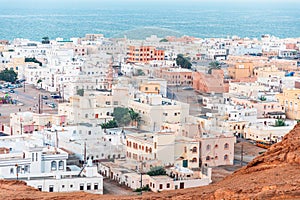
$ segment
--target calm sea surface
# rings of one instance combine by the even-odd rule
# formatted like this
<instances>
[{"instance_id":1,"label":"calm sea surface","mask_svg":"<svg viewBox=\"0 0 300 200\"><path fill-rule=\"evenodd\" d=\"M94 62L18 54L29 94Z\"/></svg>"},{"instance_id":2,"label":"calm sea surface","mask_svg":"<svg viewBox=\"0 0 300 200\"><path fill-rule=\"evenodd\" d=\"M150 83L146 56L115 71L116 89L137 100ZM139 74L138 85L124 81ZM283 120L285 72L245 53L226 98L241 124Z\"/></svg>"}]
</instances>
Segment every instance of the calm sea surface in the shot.
<instances>
[{"instance_id":1,"label":"calm sea surface","mask_svg":"<svg viewBox=\"0 0 300 200\"><path fill-rule=\"evenodd\" d=\"M281 38L288 37L300 37L300 3L297 5L266 5L262 6L250 5L242 5L238 6L228 5L204 5L198 4L181 6L183 5L161 6L149 5L133 7L131 6L109 6L103 7L99 6L77 7L76 6L47 8L44 7L38 8L23 7L15 8L11 6L0 10L0 39L26 38L40 41L42 37L47 36L53 39L57 37L61 37L69 39L71 37L81 37L88 33L101 33L108 37L122 37L126 36L133 39L142 39L152 34L156 34L161 37L168 35L180 36L187 35L203 38L214 37L223 37L235 35L242 37L259 37L263 34L269 34L277 36Z\"/></svg>"}]
</instances>

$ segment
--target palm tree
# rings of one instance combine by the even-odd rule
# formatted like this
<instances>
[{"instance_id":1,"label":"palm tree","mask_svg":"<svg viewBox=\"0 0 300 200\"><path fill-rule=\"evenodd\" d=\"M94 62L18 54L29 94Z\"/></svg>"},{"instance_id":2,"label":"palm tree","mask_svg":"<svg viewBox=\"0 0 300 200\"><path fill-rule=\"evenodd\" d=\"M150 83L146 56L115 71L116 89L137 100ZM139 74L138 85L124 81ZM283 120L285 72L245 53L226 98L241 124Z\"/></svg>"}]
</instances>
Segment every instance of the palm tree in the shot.
<instances>
[{"instance_id":1,"label":"palm tree","mask_svg":"<svg viewBox=\"0 0 300 200\"><path fill-rule=\"evenodd\" d=\"M130 107L129 111L128 111L132 122L135 122L135 126L137 126L138 128L139 124L139 123L141 119L140 114L136 112L131 108Z\"/></svg>"},{"instance_id":2,"label":"palm tree","mask_svg":"<svg viewBox=\"0 0 300 200\"><path fill-rule=\"evenodd\" d=\"M212 70L215 69L221 69L220 63L217 61L213 61L215 62L211 62L210 61L209 66L208 74L212 74Z\"/></svg>"}]
</instances>

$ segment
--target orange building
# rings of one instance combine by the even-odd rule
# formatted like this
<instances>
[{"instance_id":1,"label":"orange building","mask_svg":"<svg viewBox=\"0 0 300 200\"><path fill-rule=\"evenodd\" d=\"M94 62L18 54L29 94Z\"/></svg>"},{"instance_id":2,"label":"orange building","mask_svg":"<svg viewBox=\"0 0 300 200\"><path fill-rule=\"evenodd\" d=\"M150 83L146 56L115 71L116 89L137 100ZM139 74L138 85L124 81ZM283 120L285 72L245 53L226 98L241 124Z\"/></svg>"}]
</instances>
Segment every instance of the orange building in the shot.
<instances>
[{"instance_id":1,"label":"orange building","mask_svg":"<svg viewBox=\"0 0 300 200\"><path fill-rule=\"evenodd\" d=\"M165 53L164 50L159 50L155 48L157 47L151 46L129 46L127 49L127 62L132 62L147 63L153 60L164 60Z\"/></svg>"},{"instance_id":2,"label":"orange building","mask_svg":"<svg viewBox=\"0 0 300 200\"><path fill-rule=\"evenodd\" d=\"M191 70L183 68L158 68L154 69L154 76L158 78L162 78L166 80L168 84L172 85L191 86L192 84L192 74L193 72Z\"/></svg>"},{"instance_id":3,"label":"orange building","mask_svg":"<svg viewBox=\"0 0 300 200\"><path fill-rule=\"evenodd\" d=\"M223 70L214 69L213 71L212 69L212 74L207 74L200 72L194 72L193 75L193 87L195 91L206 93L210 93L214 92L217 93L221 93L228 92L229 89L228 84L229 83L224 83L224 74Z\"/></svg>"},{"instance_id":4,"label":"orange building","mask_svg":"<svg viewBox=\"0 0 300 200\"><path fill-rule=\"evenodd\" d=\"M228 69L229 76L233 79L239 79L248 77L252 77L254 75L253 68L254 70L253 63L251 62L237 62L233 65L235 66L230 66Z\"/></svg>"}]
</instances>

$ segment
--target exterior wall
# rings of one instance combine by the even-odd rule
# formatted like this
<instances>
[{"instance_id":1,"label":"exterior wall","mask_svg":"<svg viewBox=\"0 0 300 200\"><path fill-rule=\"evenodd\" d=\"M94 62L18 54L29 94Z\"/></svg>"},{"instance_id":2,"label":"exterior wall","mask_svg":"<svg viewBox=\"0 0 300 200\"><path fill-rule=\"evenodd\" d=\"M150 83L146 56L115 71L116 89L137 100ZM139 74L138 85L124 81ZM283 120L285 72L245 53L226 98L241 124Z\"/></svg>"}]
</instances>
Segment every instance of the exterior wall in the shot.
<instances>
[{"instance_id":1,"label":"exterior wall","mask_svg":"<svg viewBox=\"0 0 300 200\"><path fill-rule=\"evenodd\" d=\"M291 130L293 129L293 125L287 126L277 127L266 125L261 125L255 124L245 129L245 135L247 139L267 141L270 141L277 142L281 141L285 134L286 134Z\"/></svg>"},{"instance_id":2,"label":"exterior wall","mask_svg":"<svg viewBox=\"0 0 300 200\"><path fill-rule=\"evenodd\" d=\"M154 143L154 147L153 151L154 153L154 157L161 161L163 165L173 164L175 160L175 154L174 156L175 150L175 136L174 132L158 132L153 139Z\"/></svg>"},{"instance_id":3,"label":"exterior wall","mask_svg":"<svg viewBox=\"0 0 300 200\"><path fill-rule=\"evenodd\" d=\"M205 74L201 72L194 72L193 75L193 86L194 90L205 93L213 93L211 92L217 93L221 93L228 92L228 90L227 86L224 82L224 72L221 70L212 70L212 74Z\"/></svg>"},{"instance_id":4,"label":"exterior wall","mask_svg":"<svg viewBox=\"0 0 300 200\"><path fill-rule=\"evenodd\" d=\"M141 84L139 88L140 91L147 94L160 94L160 84L158 83L148 83L144 84Z\"/></svg>"},{"instance_id":5,"label":"exterior wall","mask_svg":"<svg viewBox=\"0 0 300 200\"><path fill-rule=\"evenodd\" d=\"M279 102L282 106L283 107L285 107L285 111L287 118L297 120L295 119L300 119L300 106L297 105L300 105L300 89L286 89L282 92L284 93L277 94L276 96Z\"/></svg>"},{"instance_id":6,"label":"exterior wall","mask_svg":"<svg viewBox=\"0 0 300 200\"><path fill-rule=\"evenodd\" d=\"M148 63L153 60L164 60L164 50L159 50L152 46L128 46L127 49L127 62L135 62Z\"/></svg>"},{"instance_id":7,"label":"exterior wall","mask_svg":"<svg viewBox=\"0 0 300 200\"><path fill-rule=\"evenodd\" d=\"M253 76L253 63L251 62L237 62L233 67L229 67L228 70L229 76L234 79L237 79L249 77Z\"/></svg>"},{"instance_id":8,"label":"exterior wall","mask_svg":"<svg viewBox=\"0 0 300 200\"><path fill-rule=\"evenodd\" d=\"M76 178L56 179L51 179L31 180L26 180L27 185L31 186L35 188L39 189L44 192L50 192L49 188L50 188L51 185L53 188L53 192L72 192L79 191L81 190L80 186L83 185L83 191L96 193L99 194L103 194L103 185L102 178L98 177L93 177L95 178ZM88 189L88 185L90 185L90 189ZM94 188L98 186L98 189Z\"/></svg>"},{"instance_id":9,"label":"exterior wall","mask_svg":"<svg viewBox=\"0 0 300 200\"><path fill-rule=\"evenodd\" d=\"M221 136L217 137L209 138L209 137L201 139L201 153L202 165L206 164L209 166L229 165L233 165L234 155L234 144L236 139L234 136L230 137L222 137Z\"/></svg>"},{"instance_id":10,"label":"exterior wall","mask_svg":"<svg viewBox=\"0 0 300 200\"><path fill-rule=\"evenodd\" d=\"M129 101L128 107L133 109L134 111L139 113L141 117L140 129L150 131L159 131L162 126L164 122L175 123L185 122L187 120L189 113L189 106L188 104L163 98L160 96L148 96L144 97Z\"/></svg>"},{"instance_id":11,"label":"exterior wall","mask_svg":"<svg viewBox=\"0 0 300 200\"><path fill-rule=\"evenodd\" d=\"M154 72L154 76L158 78L162 78L168 81L166 82L171 85L190 86L192 85L193 79L192 75L193 73L191 70L179 68L155 68L153 74Z\"/></svg>"},{"instance_id":12,"label":"exterior wall","mask_svg":"<svg viewBox=\"0 0 300 200\"><path fill-rule=\"evenodd\" d=\"M170 190L174 190L174 182L171 177L165 176L156 176L154 177L150 177L150 189L154 192Z\"/></svg>"}]
</instances>

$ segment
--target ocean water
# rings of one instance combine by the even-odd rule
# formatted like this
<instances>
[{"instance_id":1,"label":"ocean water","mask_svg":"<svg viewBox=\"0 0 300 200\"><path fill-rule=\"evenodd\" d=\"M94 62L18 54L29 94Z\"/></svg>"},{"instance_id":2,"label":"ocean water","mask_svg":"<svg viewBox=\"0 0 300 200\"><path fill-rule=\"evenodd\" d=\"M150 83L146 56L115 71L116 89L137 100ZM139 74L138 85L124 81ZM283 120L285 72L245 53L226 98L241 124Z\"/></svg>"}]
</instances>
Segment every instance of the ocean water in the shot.
<instances>
[{"instance_id":1,"label":"ocean water","mask_svg":"<svg viewBox=\"0 0 300 200\"><path fill-rule=\"evenodd\" d=\"M97 5L81 6L77 5L50 7L14 6L8 5L0 10L0 39L4 39L11 40L15 38L26 38L34 40L41 40L42 37L47 36L51 39L58 37L69 39L71 37L82 37L87 33L101 33L108 37L124 37L124 35L132 39L143 39L151 34L155 34L161 37L168 35L178 36L187 35L203 38L218 37L224 37L236 35L242 37L259 37L263 34L269 34L277 36L281 38L292 37L300 37L300 17L299 4L263 5L259 5L251 4L247 5L219 4L213 4L205 5L198 3L199 4L183 5L179 4L169 5L140 5L135 7L131 5L113 6L101 6Z\"/></svg>"}]
</instances>

